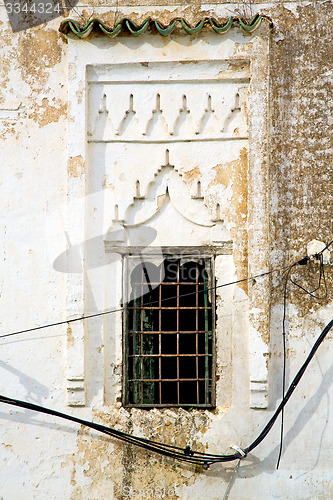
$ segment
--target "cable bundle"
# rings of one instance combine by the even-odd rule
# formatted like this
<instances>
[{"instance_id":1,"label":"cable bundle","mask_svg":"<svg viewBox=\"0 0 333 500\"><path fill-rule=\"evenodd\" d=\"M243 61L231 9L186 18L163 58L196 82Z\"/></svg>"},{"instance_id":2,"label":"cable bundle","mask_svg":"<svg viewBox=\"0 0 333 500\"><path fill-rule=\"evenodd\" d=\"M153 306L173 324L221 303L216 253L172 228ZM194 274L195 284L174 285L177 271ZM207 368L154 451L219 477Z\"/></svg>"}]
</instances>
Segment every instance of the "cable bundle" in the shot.
<instances>
[{"instance_id":1,"label":"cable bundle","mask_svg":"<svg viewBox=\"0 0 333 500\"><path fill-rule=\"evenodd\" d=\"M37 405L0 395L0 402L11 405L51 415L86 426L102 433L118 439L122 441L179 461L200 465L205 469L215 463L228 462L243 459L264 440L272 428L280 413L282 414L280 449L277 465L278 467L282 451L283 429L283 410L301 379L313 357L333 325L333 318L327 325L317 339L308 356L294 378L287 391L285 393L285 369L286 359L285 330L286 308L287 286L289 279L293 285L299 288L305 293L317 299L325 299L327 295L327 288L325 278L323 262L323 252L333 244L333 239L323 250L313 257L320 263L320 274L317 286L312 290L308 290L290 277L292 269L297 265L306 265L311 258L305 257L286 268L278 269L252 277L213 287L214 289L268 275L276 271L287 271L284 289L283 339L284 356L283 379L283 398L276 411L256 439L247 447L243 449L235 446L236 453L225 455L210 454L194 451L188 446L183 448L153 441L149 439L139 437L102 425L81 419L70 415ZM116 309L83 317L10 333L0 336L0 338L81 320L118 311L120 309ZM325 287L325 293L322 297L315 294L321 286L322 281Z\"/></svg>"},{"instance_id":2,"label":"cable bundle","mask_svg":"<svg viewBox=\"0 0 333 500\"><path fill-rule=\"evenodd\" d=\"M62 413L54 410L30 403L10 398L0 395L0 402L59 417L80 424L116 438L127 443L131 444L155 453L175 459L179 461L200 465L205 469L215 463L228 462L243 458L263 441L272 428L276 420L290 398L316 352L333 325L333 320L328 324L324 329L316 341L307 358L290 385L283 399L275 412L267 424L259 435L248 447L233 454L227 455L220 455L203 453L194 451L188 446L185 448L164 444L147 439L130 435L124 432Z\"/></svg>"}]
</instances>

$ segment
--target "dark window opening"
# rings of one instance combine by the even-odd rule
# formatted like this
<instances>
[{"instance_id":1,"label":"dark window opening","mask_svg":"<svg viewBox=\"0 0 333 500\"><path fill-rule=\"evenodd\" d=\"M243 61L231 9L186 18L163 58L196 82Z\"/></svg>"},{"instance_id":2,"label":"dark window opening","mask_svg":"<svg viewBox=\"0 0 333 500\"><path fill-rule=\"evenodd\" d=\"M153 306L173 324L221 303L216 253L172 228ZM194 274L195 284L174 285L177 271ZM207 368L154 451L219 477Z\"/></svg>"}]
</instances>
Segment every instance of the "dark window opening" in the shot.
<instances>
[{"instance_id":1,"label":"dark window opening","mask_svg":"<svg viewBox=\"0 0 333 500\"><path fill-rule=\"evenodd\" d=\"M167 257L159 264L152 259L144 261L137 258L129 259L130 263L128 289L129 299L127 305L125 344L126 364L125 372L124 399L126 405L144 407L172 406L195 407L206 407L213 406L212 380L213 374L213 307L211 283L211 258L183 258Z\"/></svg>"}]
</instances>

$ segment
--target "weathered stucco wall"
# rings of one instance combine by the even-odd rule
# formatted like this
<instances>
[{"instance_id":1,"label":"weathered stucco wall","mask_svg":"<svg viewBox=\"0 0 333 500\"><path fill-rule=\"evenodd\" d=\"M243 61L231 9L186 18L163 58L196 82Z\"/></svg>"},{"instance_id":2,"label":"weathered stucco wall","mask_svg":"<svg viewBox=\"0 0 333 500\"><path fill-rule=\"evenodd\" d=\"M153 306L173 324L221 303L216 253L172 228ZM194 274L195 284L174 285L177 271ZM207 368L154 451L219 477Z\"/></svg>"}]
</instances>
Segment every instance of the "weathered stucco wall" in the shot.
<instances>
[{"instance_id":1,"label":"weathered stucco wall","mask_svg":"<svg viewBox=\"0 0 333 500\"><path fill-rule=\"evenodd\" d=\"M269 79L263 77L261 90L267 95L267 114L263 127L268 143L263 142L259 159L252 156L257 131L254 86L249 135L249 158L246 143L236 158L223 157L207 172L191 159L181 172L187 188L194 191L196 175L200 172L208 209L212 212L220 196L222 216L234 242L232 260L218 267L219 279L243 278L254 273L282 267L306 255L306 246L313 238L328 243L332 238L332 97L333 61L331 37L333 2L262 2L179 5L152 6L153 2L118 4L95 2L75 10L110 22L125 15L139 21L150 15L166 22L179 15L194 23L206 14L221 18L238 12L249 17L259 11L269 16L275 25L270 31L266 25L251 35L244 35L236 28L221 36L204 32L196 37L177 34L164 38L148 34L136 39L123 35L111 41L98 36L81 41L58 34L60 18L13 34L4 4L1 8L1 88L0 92L2 253L1 258L1 335L110 307L119 298L107 283L122 276L119 268L111 273L104 256L93 259L94 252L104 248L103 240L93 239L107 232L114 218L114 191L125 184L121 177L114 179L110 162L103 166L103 155L87 144L84 131L89 120L89 109L78 115L87 97L88 80L75 70L84 68L84 60L99 51L102 64L145 60L177 60L178 53L190 60L223 59L223 40L238 44L236 58L249 46L258 59L268 43ZM232 444L244 447L251 443L272 415L281 397L282 357L283 276L275 273L272 277L229 288L221 298L222 318L232 323L225 346L223 335L218 336L219 370L226 364L227 395L218 394L216 410L206 411L176 409L154 410L124 409L120 404L121 339L104 332L121 331L121 320L118 314L114 325L98 318L86 321L84 326L72 323L1 339L1 394L33 402L152 439L212 453L228 453ZM173 462L54 418L3 405L1 409L0 452L0 496L7 500L23 498L85 499L164 498L222 499L235 464L213 466L207 471ZM279 425L275 426L264 442L242 462L232 481L229 498L329 498L333 495L332 470L332 334L328 335L286 408L284 450L279 471L275 469L279 443ZM332 319L332 271L326 265L327 299L319 301L304 295L289 294L287 304L287 383L291 381L323 327ZM250 373L257 360L261 370L264 356L268 376L267 409L250 409ZM318 277L316 263L294 272L299 279L306 275L311 287ZM74 405L85 394L86 406L67 406L67 393L72 391ZM257 358L251 325L262 333ZM148 185L153 170L142 164L143 187ZM254 166L257 162L265 167L260 183ZM129 185L129 202L135 195L135 184ZM69 247L68 260L56 259ZM95 177L91 165L98 165L100 176ZM266 232L257 237L258 221ZM256 196L268 206L255 205ZM229 194L224 199L218 184Z\"/></svg>"}]
</instances>

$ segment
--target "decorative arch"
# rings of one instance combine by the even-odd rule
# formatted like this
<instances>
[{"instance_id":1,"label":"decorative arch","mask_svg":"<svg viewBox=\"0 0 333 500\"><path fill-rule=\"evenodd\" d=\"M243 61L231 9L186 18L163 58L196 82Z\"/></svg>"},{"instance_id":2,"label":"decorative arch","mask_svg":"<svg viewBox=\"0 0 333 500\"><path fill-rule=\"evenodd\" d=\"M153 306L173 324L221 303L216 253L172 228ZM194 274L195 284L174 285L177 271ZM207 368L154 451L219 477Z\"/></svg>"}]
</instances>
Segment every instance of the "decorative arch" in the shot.
<instances>
[{"instance_id":1,"label":"decorative arch","mask_svg":"<svg viewBox=\"0 0 333 500\"><path fill-rule=\"evenodd\" d=\"M130 246L147 247L151 245L156 246L185 246L220 245L224 244L231 248L232 243L230 235L221 218L219 205L218 203L213 217L204 202L204 197L201 192L201 184L198 180L195 194L191 196L190 190L186 184L179 169L170 163L169 150L166 148L166 162L155 172L154 177L147 187L144 194L141 193L140 181L136 180L136 194L126 210L123 219L119 219L118 208L116 204L115 209L115 218L105 238L107 251L117 250L119 247ZM114 249L112 243L117 244Z\"/></svg>"}]
</instances>

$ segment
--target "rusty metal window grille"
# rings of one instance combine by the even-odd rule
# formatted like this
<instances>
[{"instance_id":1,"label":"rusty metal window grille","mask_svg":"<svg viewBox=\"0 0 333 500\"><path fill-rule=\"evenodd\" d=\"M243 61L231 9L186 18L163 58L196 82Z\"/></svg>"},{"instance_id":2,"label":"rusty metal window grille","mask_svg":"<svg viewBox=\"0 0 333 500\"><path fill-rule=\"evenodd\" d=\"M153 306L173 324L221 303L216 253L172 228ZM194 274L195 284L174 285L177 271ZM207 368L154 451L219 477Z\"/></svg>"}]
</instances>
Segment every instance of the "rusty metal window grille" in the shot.
<instances>
[{"instance_id":1,"label":"rusty metal window grille","mask_svg":"<svg viewBox=\"0 0 333 500\"><path fill-rule=\"evenodd\" d=\"M125 355L124 402L126 406L151 407L214 407L214 337L213 333L214 317L214 294L211 289L212 277L212 258L204 258L165 256L160 263L152 258L128 258L127 274L128 278L128 300L126 310L124 348Z\"/></svg>"}]
</instances>

